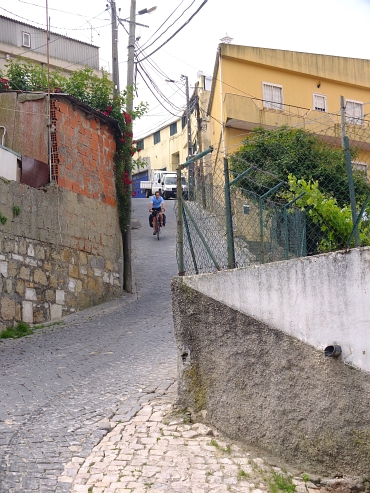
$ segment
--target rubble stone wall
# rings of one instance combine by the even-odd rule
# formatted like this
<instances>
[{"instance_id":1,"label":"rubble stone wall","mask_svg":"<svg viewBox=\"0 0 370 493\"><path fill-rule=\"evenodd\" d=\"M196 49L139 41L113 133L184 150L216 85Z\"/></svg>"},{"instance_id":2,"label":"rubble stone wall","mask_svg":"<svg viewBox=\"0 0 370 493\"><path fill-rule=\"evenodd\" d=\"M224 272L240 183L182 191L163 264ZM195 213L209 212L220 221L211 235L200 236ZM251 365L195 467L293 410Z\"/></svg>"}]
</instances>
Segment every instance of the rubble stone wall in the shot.
<instances>
[{"instance_id":1,"label":"rubble stone wall","mask_svg":"<svg viewBox=\"0 0 370 493\"><path fill-rule=\"evenodd\" d=\"M42 191L14 182L7 182L0 179L0 213L8 219L5 224L0 224L0 328L8 327L19 321L36 324L58 319L71 312L111 299L121 293L122 246L116 207L112 206L51 184ZM19 207L19 215L14 214Z\"/></svg>"}]
</instances>

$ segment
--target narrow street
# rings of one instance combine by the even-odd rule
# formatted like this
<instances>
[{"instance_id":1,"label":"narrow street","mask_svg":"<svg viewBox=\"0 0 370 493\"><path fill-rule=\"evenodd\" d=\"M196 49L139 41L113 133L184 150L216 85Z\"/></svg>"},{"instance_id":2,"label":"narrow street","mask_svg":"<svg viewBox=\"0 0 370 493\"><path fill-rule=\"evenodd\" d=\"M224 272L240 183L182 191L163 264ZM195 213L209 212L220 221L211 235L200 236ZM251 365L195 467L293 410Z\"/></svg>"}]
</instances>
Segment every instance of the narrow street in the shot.
<instances>
[{"instance_id":1,"label":"narrow street","mask_svg":"<svg viewBox=\"0 0 370 493\"><path fill-rule=\"evenodd\" d=\"M148 223L148 199L135 199L133 203L133 248L135 283L135 295L124 294L120 299L71 315L58 324L37 330L33 335L17 340L3 340L0 344L0 370L1 374L0 397L0 493L46 492L70 492L71 484L57 482L65 466L76 452L82 457L87 457L107 432L107 421L125 421L135 415L143 403L162 393L173 383L176 375L176 352L173 334L170 289L170 279L177 274L176 257L176 221L173 209L174 201L166 201L167 226L162 229L160 242L152 233Z\"/></svg>"}]
</instances>

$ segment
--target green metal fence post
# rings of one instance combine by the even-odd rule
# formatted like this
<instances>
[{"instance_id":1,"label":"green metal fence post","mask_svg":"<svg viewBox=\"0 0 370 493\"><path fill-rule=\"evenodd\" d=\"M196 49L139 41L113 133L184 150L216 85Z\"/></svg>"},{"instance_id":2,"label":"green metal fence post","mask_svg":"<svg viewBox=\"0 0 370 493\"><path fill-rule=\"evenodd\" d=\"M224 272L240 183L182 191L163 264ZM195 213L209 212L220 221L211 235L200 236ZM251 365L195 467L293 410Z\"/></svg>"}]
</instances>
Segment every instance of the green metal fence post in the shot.
<instances>
[{"instance_id":1,"label":"green metal fence post","mask_svg":"<svg viewBox=\"0 0 370 493\"><path fill-rule=\"evenodd\" d=\"M228 264L228 268L231 269L235 268L236 265L235 260L235 253L234 240L232 218L231 198L230 194L229 171L228 162L227 158L224 158L224 162L225 198L226 224L227 242Z\"/></svg>"},{"instance_id":2,"label":"green metal fence post","mask_svg":"<svg viewBox=\"0 0 370 493\"><path fill-rule=\"evenodd\" d=\"M356 229L358 233L358 226L360 222L365 211L367 205L370 199L370 193L369 193L366 198L357 217L351 233L349 238L347 242L347 246L349 249L352 238L354 236Z\"/></svg>"},{"instance_id":3,"label":"green metal fence post","mask_svg":"<svg viewBox=\"0 0 370 493\"><path fill-rule=\"evenodd\" d=\"M185 275L184 264L183 238L183 223L182 190L181 173L181 169L179 166L177 169L177 203L178 207L177 216L177 231L178 253L178 258L179 276Z\"/></svg>"},{"instance_id":4,"label":"green metal fence post","mask_svg":"<svg viewBox=\"0 0 370 493\"><path fill-rule=\"evenodd\" d=\"M352 171L352 164L351 160L349 140L345 133L345 108L344 97L340 95L341 119L342 141L342 145L344 150L346 163L350 200L352 215L352 219L354 231L355 243L356 247L360 246L360 240L358 228L356 224L357 215L356 206L356 200L354 186Z\"/></svg>"},{"instance_id":5,"label":"green metal fence post","mask_svg":"<svg viewBox=\"0 0 370 493\"><path fill-rule=\"evenodd\" d=\"M189 227L185 212L183 208L182 207L183 216L183 220L185 227L188 242L194 267L196 274L199 274L198 266L197 265L196 258L194 250L192 241Z\"/></svg>"},{"instance_id":6,"label":"green metal fence post","mask_svg":"<svg viewBox=\"0 0 370 493\"><path fill-rule=\"evenodd\" d=\"M287 208L294 204L297 200L303 196L306 192L303 192L298 196L293 199L288 203L284 205L283 210L284 223L285 237L285 252L286 260L289 260L289 236L288 229L287 212Z\"/></svg>"},{"instance_id":7,"label":"green metal fence post","mask_svg":"<svg viewBox=\"0 0 370 493\"><path fill-rule=\"evenodd\" d=\"M264 199L279 189L280 187L284 185L284 182L280 182L280 183L261 196L260 195L259 202L259 210L260 232L260 245L261 259L261 263L265 263L264 241L264 236L263 215L263 203Z\"/></svg>"}]
</instances>

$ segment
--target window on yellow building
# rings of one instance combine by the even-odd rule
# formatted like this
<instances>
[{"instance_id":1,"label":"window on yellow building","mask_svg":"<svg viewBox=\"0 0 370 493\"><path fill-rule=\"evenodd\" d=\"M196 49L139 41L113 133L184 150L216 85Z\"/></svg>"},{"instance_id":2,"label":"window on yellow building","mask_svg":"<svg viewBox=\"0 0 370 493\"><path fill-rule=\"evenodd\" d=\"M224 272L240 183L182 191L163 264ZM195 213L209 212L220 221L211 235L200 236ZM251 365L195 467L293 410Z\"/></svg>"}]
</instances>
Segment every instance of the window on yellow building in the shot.
<instances>
[{"instance_id":1,"label":"window on yellow building","mask_svg":"<svg viewBox=\"0 0 370 493\"><path fill-rule=\"evenodd\" d=\"M277 110L283 110L283 95L282 86L268 83L263 83L263 104L265 108L269 108Z\"/></svg>"},{"instance_id":2,"label":"window on yellow building","mask_svg":"<svg viewBox=\"0 0 370 493\"><path fill-rule=\"evenodd\" d=\"M317 94L314 93L313 96L313 106L314 110L319 111L326 112L327 110L327 102L326 97L325 95Z\"/></svg>"},{"instance_id":3,"label":"window on yellow building","mask_svg":"<svg viewBox=\"0 0 370 493\"><path fill-rule=\"evenodd\" d=\"M363 103L358 101L348 100L347 98L346 103L346 110L345 108L346 115L346 119L347 123L361 125L363 124Z\"/></svg>"},{"instance_id":4,"label":"window on yellow building","mask_svg":"<svg viewBox=\"0 0 370 493\"><path fill-rule=\"evenodd\" d=\"M160 142L161 141L160 136L160 131L158 131L153 134L154 141L154 145Z\"/></svg>"}]
</instances>

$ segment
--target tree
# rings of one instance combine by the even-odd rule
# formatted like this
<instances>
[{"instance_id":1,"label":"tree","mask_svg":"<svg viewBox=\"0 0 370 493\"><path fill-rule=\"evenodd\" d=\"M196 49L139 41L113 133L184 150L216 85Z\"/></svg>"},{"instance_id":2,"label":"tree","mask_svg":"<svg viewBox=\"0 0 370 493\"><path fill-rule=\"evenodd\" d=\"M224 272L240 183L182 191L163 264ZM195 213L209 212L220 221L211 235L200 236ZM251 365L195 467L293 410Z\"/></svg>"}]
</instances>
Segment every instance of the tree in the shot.
<instances>
[{"instance_id":1,"label":"tree","mask_svg":"<svg viewBox=\"0 0 370 493\"><path fill-rule=\"evenodd\" d=\"M254 129L243 142L239 150L230 157L230 167L234 172L241 173L252 166L256 168L238 183L248 197L258 198L281 182L286 182L286 186L278 188L269 198L277 205L283 205L304 193L293 208L288 208L291 215L297 207L306 213L306 245L308 254L346 248L353 227L349 195L349 189L344 151L325 142L321 138L302 129L283 127L275 130L268 130L261 128ZM370 190L369 185L363 173L353 169L353 175L357 204L361 207ZM370 245L370 231L367 219L360 224L360 235L361 245ZM351 149L352 160L356 158L358 149ZM279 216L280 207L275 208L275 215Z\"/></svg>"},{"instance_id":2,"label":"tree","mask_svg":"<svg viewBox=\"0 0 370 493\"><path fill-rule=\"evenodd\" d=\"M231 156L230 161L232 171L241 172L253 165L263 172L252 175L250 179L241 181L241 187L253 192L259 196L275 186L278 180L287 182L290 173L300 179L317 182L322 192L335 198L339 206L344 206L349 203L349 191L345 159L343 151L325 142L317 136L302 129L296 129L284 127L274 130L267 130L260 127L253 130L244 141L239 150ZM363 203L369 190L369 185L360 171L353 170L356 198L359 204ZM357 149L351 149L352 158L356 158Z\"/></svg>"}]
</instances>

